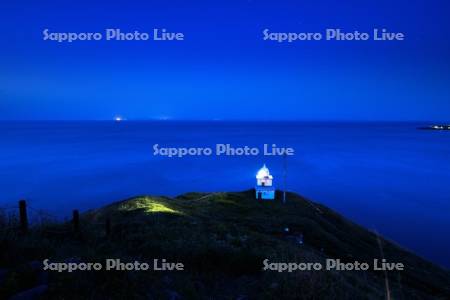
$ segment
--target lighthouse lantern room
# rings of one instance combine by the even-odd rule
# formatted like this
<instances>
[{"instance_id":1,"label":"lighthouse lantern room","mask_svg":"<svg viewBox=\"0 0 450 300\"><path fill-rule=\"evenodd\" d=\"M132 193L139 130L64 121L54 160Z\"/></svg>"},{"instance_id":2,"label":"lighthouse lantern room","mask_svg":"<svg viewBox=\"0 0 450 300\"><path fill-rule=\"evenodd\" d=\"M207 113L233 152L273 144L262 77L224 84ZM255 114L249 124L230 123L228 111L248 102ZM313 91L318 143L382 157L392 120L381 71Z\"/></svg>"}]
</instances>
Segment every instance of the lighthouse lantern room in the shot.
<instances>
[{"instance_id":1,"label":"lighthouse lantern room","mask_svg":"<svg viewBox=\"0 0 450 300\"><path fill-rule=\"evenodd\" d=\"M275 189L273 185L273 178L265 164L263 166L258 172L256 176L257 183L255 188L256 194L256 199L261 200L274 200L275 198Z\"/></svg>"}]
</instances>

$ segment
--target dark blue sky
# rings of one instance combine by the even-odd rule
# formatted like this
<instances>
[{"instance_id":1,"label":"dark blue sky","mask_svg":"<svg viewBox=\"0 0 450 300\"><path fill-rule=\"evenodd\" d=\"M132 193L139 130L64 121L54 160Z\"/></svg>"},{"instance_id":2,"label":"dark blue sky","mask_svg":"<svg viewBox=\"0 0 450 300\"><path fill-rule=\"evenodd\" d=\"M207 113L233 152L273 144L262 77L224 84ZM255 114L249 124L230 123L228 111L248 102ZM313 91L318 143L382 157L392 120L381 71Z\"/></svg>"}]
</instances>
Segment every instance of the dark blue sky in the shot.
<instances>
[{"instance_id":1,"label":"dark blue sky","mask_svg":"<svg viewBox=\"0 0 450 300\"><path fill-rule=\"evenodd\" d=\"M450 115L450 3L444 0L358 1L167 1L10 1L0 4L0 32L2 41L0 51L0 119L112 119L116 114L131 119L286 119L311 120L448 120ZM372 31L375 27L406 33L406 40L402 42L354 42L316 41L279 44L262 40L262 30L294 32L315 31L322 32L327 28L341 28L346 31ZM42 31L45 27L54 32L102 32L106 28L145 32L157 28L183 32L186 40L182 42L157 43L153 41L110 42L102 41L78 42L61 44L42 40Z\"/></svg>"}]
</instances>

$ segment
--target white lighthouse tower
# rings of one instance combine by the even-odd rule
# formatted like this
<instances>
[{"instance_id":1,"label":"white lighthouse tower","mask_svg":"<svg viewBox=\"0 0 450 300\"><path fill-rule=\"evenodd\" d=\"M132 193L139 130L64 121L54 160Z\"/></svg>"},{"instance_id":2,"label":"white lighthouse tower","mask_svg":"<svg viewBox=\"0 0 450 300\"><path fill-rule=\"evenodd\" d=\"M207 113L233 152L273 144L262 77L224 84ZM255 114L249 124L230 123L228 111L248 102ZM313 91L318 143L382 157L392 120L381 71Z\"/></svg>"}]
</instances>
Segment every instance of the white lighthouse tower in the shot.
<instances>
[{"instance_id":1,"label":"white lighthouse tower","mask_svg":"<svg viewBox=\"0 0 450 300\"><path fill-rule=\"evenodd\" d=\"M256 194L256 199L261 200L274 200L275 198L275 189L273 185L273 178L265 164L263 166L258 172L256 176L257 183L255 188Z\"/></svg>"}]
</instances>

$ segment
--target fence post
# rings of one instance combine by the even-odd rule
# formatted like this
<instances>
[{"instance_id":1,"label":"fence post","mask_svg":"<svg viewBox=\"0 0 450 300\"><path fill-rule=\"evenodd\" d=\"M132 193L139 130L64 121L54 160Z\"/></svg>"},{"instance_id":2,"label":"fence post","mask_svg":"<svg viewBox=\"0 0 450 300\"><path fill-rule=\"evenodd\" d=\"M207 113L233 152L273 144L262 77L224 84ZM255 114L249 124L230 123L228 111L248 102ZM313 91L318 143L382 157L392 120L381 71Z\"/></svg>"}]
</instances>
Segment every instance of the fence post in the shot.
<instances>
[{"instance_id":1,"label":"fence post","mask_svg":"<svg viewBox=\"0 0 450 300\"><path fill-rule=\"evenodd\" d=\"M77 210L73 210L73 220L72 218L73 225L73 229L75 233L79 233L80 226L79 221L79 211Z\"/></svg>"},{"instance_id":2,"label":"fence post","mask_svg":"<svg viewBox=\"0 0 450 300\"><path fill-rule=\"evenodd\" d=\"M20 225L20 229L22 233L27 233L28 231L28 225L27 210L26 201L24 200L20 200L19 203L19 209Z\"/></svg>"},{"instance_id":3,"label":"fence post","mask_svg":"<svg viewBox=\"0 0 450 300\"><path fill-rule=\"evenodd\" d=\"M105 225L105 233L107 237L109 237L111 233L111 220L109 216L106 218Z\"/></svg>"}]
</instances>

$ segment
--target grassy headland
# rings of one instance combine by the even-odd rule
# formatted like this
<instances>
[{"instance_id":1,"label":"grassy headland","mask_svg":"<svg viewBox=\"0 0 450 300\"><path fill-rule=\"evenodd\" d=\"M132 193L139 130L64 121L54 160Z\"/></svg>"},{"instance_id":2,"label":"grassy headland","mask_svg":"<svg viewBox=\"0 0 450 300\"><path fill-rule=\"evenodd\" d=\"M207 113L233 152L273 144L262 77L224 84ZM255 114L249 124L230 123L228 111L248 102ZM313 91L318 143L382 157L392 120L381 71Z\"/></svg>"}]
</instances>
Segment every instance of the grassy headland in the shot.
<instances>
[{"instance_id":1,"label":"grassy headland","mask_svg":"<svg viewBox=\"0 0 450 300\"><path fill-rule=\"evenodd\" d=\"M292 193L288 194L288 202L284 205L279 202L259 202L254 199L254 190L235 193L188 193L175 198L144 196L126 200L84 213L81 217L81 233L71 233L69 224L50 224L35 228L27 236L20 236L10 231L2 232L0 260L0 267L8 271L0 285L0 298L34 287L43 275L31 267L31 262L49 258L53 261L71 261L102 262L107 258L118 258L126 262L139 261L143 262L159 258L185 264L185 271L176 272L108 271L63 273L49 272L44 299L128 299L348 299L384 299L386 292L385 272L379 271L301 271L289 272L262 271L264 259L274 262L324 262L328 258L337 258L344 262L358 261L372 263L374 258L403 263L406 270L387 272L390 296L394 299L448 299L450 295L450 273L386 240L350 221L324 206ZM105 225L109 218L111 226L110 234L105 236Z\"/></svg>"}]
</instances>

